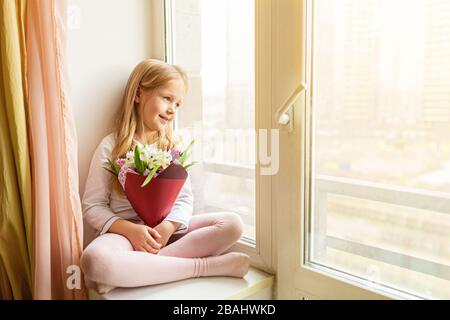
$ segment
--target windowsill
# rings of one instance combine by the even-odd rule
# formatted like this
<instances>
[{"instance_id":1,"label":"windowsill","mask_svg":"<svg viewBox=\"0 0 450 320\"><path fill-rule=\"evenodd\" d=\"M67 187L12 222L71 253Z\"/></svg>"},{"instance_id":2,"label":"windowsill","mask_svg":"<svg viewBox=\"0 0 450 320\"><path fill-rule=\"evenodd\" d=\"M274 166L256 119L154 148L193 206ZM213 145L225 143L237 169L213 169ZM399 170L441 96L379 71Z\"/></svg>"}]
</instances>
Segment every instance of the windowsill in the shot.
<instances>
[{"instance_id":1,"label":"windowsill","mask_svg":"<svg viewBox=\"0 0 450 320\"><path fill-rule=\"evenodd\" d=\"M265 295L264 299L272 299L271 294L274 276L252 267L244 278L222 277L205 277L185 280L169 283L144 287L130 288L117 288L105 294L101 295L94 290L89 289L89 296L91 300L221 300L254 298L260 292L269 290L270 293Z\"/></svg>"}]
</instances>

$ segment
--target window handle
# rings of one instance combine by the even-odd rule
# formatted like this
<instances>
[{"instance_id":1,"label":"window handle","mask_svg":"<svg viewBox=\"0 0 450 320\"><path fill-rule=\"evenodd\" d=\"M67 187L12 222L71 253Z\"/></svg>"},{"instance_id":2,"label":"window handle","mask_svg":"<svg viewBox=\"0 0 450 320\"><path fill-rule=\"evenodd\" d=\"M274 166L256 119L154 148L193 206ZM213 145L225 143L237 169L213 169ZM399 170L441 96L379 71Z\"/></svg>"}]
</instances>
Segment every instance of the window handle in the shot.
<instances>
[{"instance_id":1,"label":"window handle","mask_svg":"<svg viewBox=\"0 0 450 320\"><path fill-rule=\"evenodd\" d=\"M291 108L302 93L304 91L307 89L307 85L305 82L301 82L301 83L288 98L277 111L275 116L275 120L278 124L283 125L288 125L291 121L290 117L289 112ZM289 131L293 131L291 127Z\"/></svg>"}]
</instances>

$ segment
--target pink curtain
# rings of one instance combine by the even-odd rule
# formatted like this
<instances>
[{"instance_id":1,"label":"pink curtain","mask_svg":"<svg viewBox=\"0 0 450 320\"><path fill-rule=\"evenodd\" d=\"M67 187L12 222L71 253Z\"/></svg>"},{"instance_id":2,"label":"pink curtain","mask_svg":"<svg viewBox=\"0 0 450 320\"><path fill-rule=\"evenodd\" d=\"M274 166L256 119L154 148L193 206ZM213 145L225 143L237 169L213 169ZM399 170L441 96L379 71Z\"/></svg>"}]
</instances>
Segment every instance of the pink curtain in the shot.
<instances>
[{"instance_id":1,"label":"pink curtain","mask_svg":"<svg viewBox=\"0 0 450 320\"><path fill-rule=\"evenodd\" d=\"M33 179L33 226L34 230L33 249L34 265L32 270L34 282L33 299L86 299L86 291L79 267L79 261L82 251L82 213L78 190L77 146L76 131L68 94L66 69L67 70L65 43L65 1L55 0L28 0L26 22L27 80L30 146L31 150Z\"/></svg>"}]
</instances>

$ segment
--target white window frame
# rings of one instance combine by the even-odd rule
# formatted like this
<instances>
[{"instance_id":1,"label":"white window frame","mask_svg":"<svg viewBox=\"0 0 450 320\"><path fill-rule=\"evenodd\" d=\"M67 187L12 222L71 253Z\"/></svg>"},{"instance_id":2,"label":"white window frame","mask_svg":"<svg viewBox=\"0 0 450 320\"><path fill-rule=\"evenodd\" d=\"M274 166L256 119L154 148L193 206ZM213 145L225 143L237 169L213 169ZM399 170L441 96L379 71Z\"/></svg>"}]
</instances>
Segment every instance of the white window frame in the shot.
<instances>
[{"instance_id":1,"label":"white window frame","mask_svg":"<svg viewBox=\"0 0 450 320\"><path fill-rule=\"evenodd\" d=\"M255 169L255 187L256 197L255 218L256 224L255 229L256 241L250 241L244 237L229 250L246 253L250 256L252 266L272 274L276 272L277 263L276 258L276 220L272 212L272 184L273 176L264 176L259 174L261 165L257 162ZM255 0L255 70L256 74L255 85L255 129L272 129L272 63L271 10L272 0ZM173 61L171 49L166 43L172 43L170 23L165 24L165 17L170 17L172 0L151 0L151 38L151 57L169 62ZM217 169L218 164L207 164L212 168L219 170L228 168ZM259 148L257 139L256 143L258 155Z\"/></svg>"}]
</instances>

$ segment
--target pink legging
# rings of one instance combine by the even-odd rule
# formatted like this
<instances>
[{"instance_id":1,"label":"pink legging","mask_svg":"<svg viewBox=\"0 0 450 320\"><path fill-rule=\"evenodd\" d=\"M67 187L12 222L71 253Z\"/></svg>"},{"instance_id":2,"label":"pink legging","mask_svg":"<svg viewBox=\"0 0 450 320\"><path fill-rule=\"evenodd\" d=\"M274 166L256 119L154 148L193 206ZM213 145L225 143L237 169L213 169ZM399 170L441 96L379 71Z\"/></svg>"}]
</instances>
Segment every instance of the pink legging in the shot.
<instances>
[{"instance_id":1,"label":"pink legging","mask_svg":"<svg viewBox=\"0 0 450 320\"><path fill-rule=\"evenodd\" d=\"M186 233L172 235L167 244L156 255L145 252L135 251L127 238L118 234L110 233L103 234L92 241L84 251L81 258L81 267L88 282L89 281L116 287L135 287L169 282L206 275L208 266L207 257L220 255L240 239L243 231L243 225L241 217L234 213L210 213L192 216Z\"/></svg>"}]
</instances>

